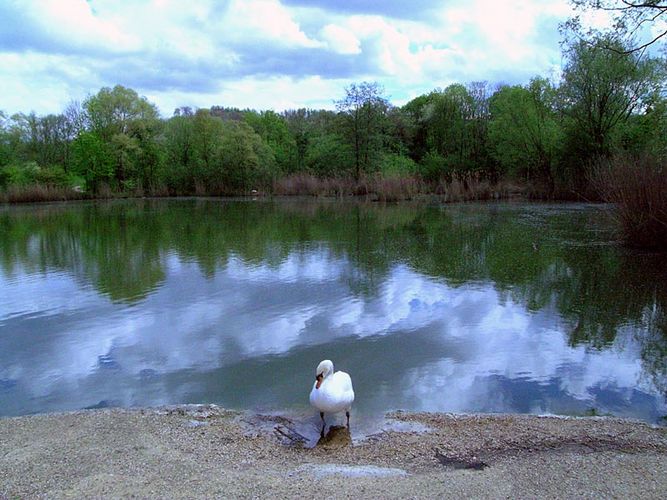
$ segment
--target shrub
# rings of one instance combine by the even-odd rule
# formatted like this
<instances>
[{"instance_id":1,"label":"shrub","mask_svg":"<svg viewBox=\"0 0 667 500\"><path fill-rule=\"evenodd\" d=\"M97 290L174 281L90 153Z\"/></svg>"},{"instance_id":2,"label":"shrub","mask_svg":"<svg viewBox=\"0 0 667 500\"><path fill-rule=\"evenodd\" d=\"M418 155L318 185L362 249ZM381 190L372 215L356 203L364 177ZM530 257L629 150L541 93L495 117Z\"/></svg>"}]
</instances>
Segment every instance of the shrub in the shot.
<instances>
[{"instance_id":1,"label":"shrub","mask_svg":"<svg viewBox=\"0 0 667 500\"><path fill-rule=\"evenodd\" d=\"M428 182L438 182L446 171L446 163L444 158L439 154L433 151L429 151L424 157L419 167L419 171L424 180Z\"/></svg>"},{"instance_id":2,"label":"shrub","mask_svg":"<svg viewBox=\"0 0 667 500\"><path fill-rule=\"evenodd\" d=\"M627 157L619 156L599 162L592 170L590 181L604 201L615 204L617 219L621 227L626 243L633 246L649 248L667 248L667 165L664 161L644 154L643 156Z\"/></svg>"},{"instance_id":3,"label":"shrub","mask_svg":"<svg viewBox=\"0 0 667 500\"><path fill-rule=\"evenodd\" d=\"M413 176L417 171L417 164L412 159L402 155L392 154L385 154L380 164L380 170L382 177L386 179L392 177L402 177Z\"/></svg>"},{"instance_id":4,"label":"shrub","mask_svg":"<svg viewBox=\"0 0 667 500\"><path fill-rule=\"evenodd\" d=\"M14 185L23 186L35 183L40 169L36 162L31 161L20 164L12 164L4 167L7 178L7 185L11 186Z\"/></svg>"},{"instance_id":5,"label":"shrub","mask_svg":"<svg viewBox=\"0 0 667 500\"><path fill-rule=\"evenodd\" d=\"M45 185L66 187L70 187L70 178L61 165L57 165L45 168L39 168L37 172L34 175L34 181L39 184Z\"/></svg>"}]
</instances>

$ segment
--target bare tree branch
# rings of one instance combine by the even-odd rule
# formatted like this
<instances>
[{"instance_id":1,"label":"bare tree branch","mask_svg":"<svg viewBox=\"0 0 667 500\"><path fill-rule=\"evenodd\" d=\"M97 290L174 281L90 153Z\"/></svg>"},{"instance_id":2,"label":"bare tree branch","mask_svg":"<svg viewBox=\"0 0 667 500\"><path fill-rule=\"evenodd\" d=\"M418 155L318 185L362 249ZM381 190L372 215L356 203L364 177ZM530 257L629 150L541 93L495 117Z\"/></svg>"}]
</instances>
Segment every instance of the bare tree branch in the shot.
<instances>
[{"instance_id":1,"label":"bare tree branch","mask_svg":"<svg viewBox=\"0 0 667 500\"><path fill-rule=\"evenodd\" d=\"M618 53L627 54L644 50L662 39L667 33L667 28L662 27L658 35L652 34L650 40L643 42L634 42L635 37L640 37L643 30L648 30L650 26L657 26L667 13L667 2L659 0L653 1L611 0L570 0L577 10L584 11L600 11L613 13L613 23L608 30L590 29L586 34L578 16L563 24L564 29L573 33L580 39L595 38L602 32L613 32L616 37L624 37L630 41L630 46L627 50L621 51L611 46L606 48ZM649 35L645 31L644 36Z\"/></svg>"}]
</instances>

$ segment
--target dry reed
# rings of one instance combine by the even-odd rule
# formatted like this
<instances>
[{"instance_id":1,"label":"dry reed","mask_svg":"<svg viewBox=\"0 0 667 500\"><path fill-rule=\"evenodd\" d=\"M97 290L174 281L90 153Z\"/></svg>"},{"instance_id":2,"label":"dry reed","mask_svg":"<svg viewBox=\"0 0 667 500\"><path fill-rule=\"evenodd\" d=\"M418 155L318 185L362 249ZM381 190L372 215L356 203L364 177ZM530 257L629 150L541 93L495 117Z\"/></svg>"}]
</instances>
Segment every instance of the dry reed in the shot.
<instances>
[{"instance_id":1,"label":"dry reed","mask_svg":"<svg viewBox=\"0 0 667 500\"><path fill-rule=\"evenodd\" d=\"M0 201L7 203L21 203L42 202L57 201L76 200L88 198L87 194L76 191L68 187L64 187L36 184L32 184L27 186L10 186L4 193L0 193Z\"/></svg>"},{"instance_id":2,"label":"dry reed","mask_svg":"<svg viewBox=\"0 0 667 500\"><path fill-rule=\"evenodd\" d=\"M647 156L639 157L617 157L601 162L593 169L590 178L592 185L596 188L603 200L614 204L616 209L615 214L623 233L624 238L630 246L667 250L667 163Z\"/></svg>"}]
</instances>

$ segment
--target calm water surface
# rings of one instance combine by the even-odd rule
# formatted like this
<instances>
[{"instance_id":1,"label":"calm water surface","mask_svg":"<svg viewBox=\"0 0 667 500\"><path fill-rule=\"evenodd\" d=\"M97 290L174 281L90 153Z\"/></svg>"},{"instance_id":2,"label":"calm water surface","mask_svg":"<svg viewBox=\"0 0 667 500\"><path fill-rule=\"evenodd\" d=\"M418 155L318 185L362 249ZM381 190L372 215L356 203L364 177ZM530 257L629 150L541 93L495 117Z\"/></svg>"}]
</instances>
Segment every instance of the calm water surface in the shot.
<instances>
[{"instance_id":1,"label":"calm water surface","mask_svg":"<svg viewBox=\"0 0 667 500\"><path fill-rule=\"evenodd\" d=\"M212 200L144 201L13 207L0 210L0 416L111 406L142 406L193 402L264 411L309 411L307 398L318 362L325 357L352 375L357 395L356 412L374 414L393 409L459 412L508 412L570 414L614 414L662 424L667 413L667 264L664 256L621 249L614 238L608 208L580 205L492 204L444 206Z\"/></svg>"}]
</instances>

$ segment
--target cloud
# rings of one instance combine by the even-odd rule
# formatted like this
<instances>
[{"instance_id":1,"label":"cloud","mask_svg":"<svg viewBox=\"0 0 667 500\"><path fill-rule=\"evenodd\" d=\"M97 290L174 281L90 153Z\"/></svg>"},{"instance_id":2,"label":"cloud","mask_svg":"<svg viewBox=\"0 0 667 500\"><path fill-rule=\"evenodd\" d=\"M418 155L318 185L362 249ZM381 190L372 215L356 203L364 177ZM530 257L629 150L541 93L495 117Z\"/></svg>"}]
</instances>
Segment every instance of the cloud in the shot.
<instances>
[{"instance_id":1,"label":"cloud","mask_svg":"<svg viewBox=\"0 0 667 500\"><path fill-rule=\"evenodd\" d=\"M317 8L327 12L347 15L356 14L361 14L380 15L402 19L417 19L422 18L433 10L442 5L441 0L412 0L408 2L401 0L311 0L284 0L285 5L312 8Z\"/></svg>"},{"instance_id":2,"label":"cloud","mask_svg":"<svg viewBox=\"0 0 667 500\"><path fill-rule=\"evenodd\" d=\"M322 45L317 41L309 38L293 19L289 11L276 0L235 0L232 5L227 15L227 23L235 27L232 33L238 34L240 38L263 39L282 45L313 48Z\"/></svg>"},{"instance_id":3,"label":"cloud","mask_svg":"<svg viewBox=\"0 0 667 500\"><path fill-rule=\"evenodd\" d=\"M95 15L89 3L84 0L43 0L36 2L11 1L0 4L0 17L3 26L0 32L0 46L5 50L34 50L47 53L76 53L80 54L132 52L140 47L140 36L123 31L114 21L101 18Z\"/></svg>"},{"instance_id":4,"label":"cloud","mask_svg":"<svg viewBox=\"0 0 667 500\"><path fill-rule=\"evenodd\" d=\"M359 54L361 51L360 42L353 32L340 26L333 24L328 24L321 29L321 36L325 41L330 49L336 53L345 54Z\"/></svg>"},{"instance_id":5,"label":"cloud","mask_svg":"<svg viewBox=\"0 0 667 500\"><path fill-rule=\"evenodd\" d=\"M0 66L0 80L8 90L0 102L0 109L10 112L35 110L39 113L61 111L70 99L80 99L104 86L127 85L143 95L154 96L163 113L169 113L178 97L184 99L179 105L196 102L206 107L215 103L242 107L248 105L244 83L274 95L274 103L265 95L258 95L254 108L282 109L282 102L304 107L314 102L331 103L336 94L313 96L306 87L309 82L325 92L338 84L338 91L353 81L374 80L391 90L393 103L400 104L417 95L451 83L484 80L494 82L521 83L538 74L548 74L560 65L557 24L570 13L566 0L529 1L487 0L440 2L433 1L403 2L349 2L285 0L202 0L189 2L186 9L178 0L143 0L128 4L111 0L47 0L30 2L0 2L0 57L6 61L29 60L31 65L20 63ZM231 94L229 89L239 89L238 95Z\"/></svg>"}]
</instances>

